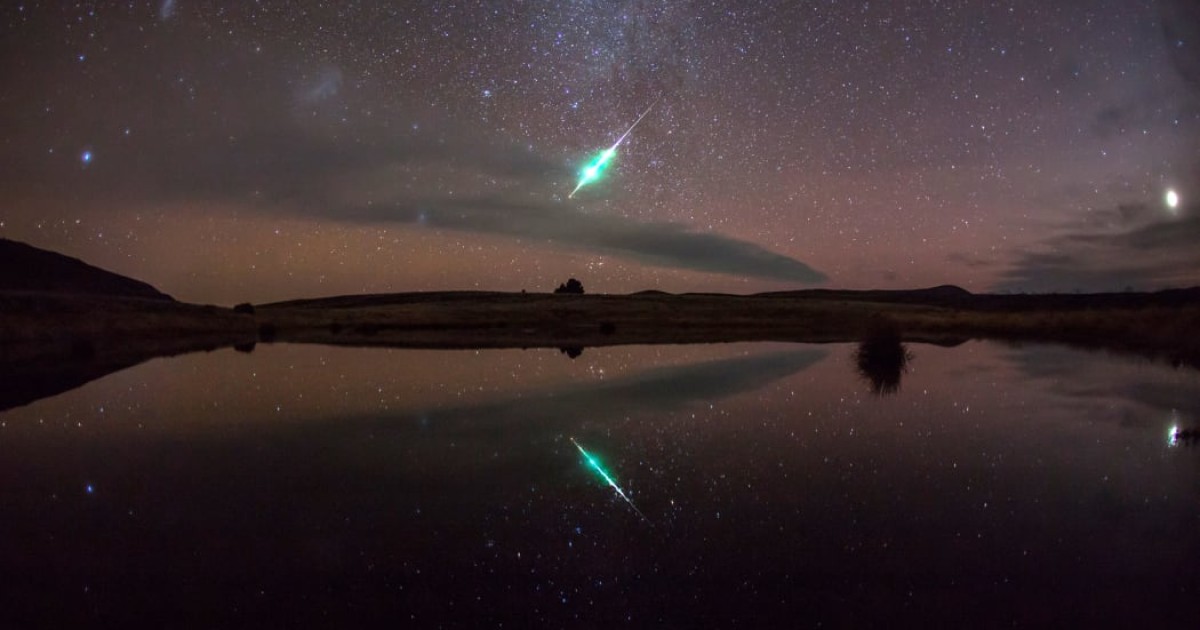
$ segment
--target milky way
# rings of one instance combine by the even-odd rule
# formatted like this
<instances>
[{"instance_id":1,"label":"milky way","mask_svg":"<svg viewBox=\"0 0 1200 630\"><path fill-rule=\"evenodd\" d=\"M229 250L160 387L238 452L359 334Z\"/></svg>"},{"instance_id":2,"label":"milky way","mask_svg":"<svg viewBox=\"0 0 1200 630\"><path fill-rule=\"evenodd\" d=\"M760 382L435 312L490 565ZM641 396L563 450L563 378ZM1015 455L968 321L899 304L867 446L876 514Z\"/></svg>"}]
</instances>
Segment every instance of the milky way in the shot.
<instances>
[{"instance_id":1,"label":"milky way","mask_svg":"<svg viewBox=\"0 0 1200 630\"><path fill-rule=\"evenodd\" d=\"M1144 289L1200 283L1200 37L1197 5L1189 2L614 2L206 3L180 1L111 4L7 3L0 11L0 192L0 235L69 254L148 281L182 299L228 303L341 293L466 288L549 290L568 277L581 278L590 293L659 289L745 292L809 286L907 287L954 283L975 291L1050 291ZM609 174L569 200L581 167L657 98L654 110L627 139Z\"/></svg>"}]
</instances>

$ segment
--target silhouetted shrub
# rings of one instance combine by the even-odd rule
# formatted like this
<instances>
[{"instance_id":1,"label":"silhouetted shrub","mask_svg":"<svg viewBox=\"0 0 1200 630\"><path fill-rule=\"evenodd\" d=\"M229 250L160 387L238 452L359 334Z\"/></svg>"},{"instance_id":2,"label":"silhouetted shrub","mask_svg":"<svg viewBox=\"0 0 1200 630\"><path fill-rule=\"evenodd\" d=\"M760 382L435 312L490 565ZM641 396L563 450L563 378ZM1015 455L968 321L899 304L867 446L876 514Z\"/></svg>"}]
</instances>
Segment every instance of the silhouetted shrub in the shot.
<instances>
[{"instance_id":1,"label":"silhouetted shrub","mask_svg":"<svg viewBox=\"0 0 1200 630\"><path fill-rule=\"evenodd\" d=\"M256 347L256 342L251 341L251 342L236 344L234 347L235 351L242 353L253 353Z\"/></svg>"},{"instance_id":2,"label":"silhouetted shrub","mask_svg":"<svg viewBox=\"0 0 1200 630\"><path fill-rule=\"evenodd\" d=\"M606 335L611 335L615 333L616 327L614 323L610 322L602 322L600 326L600 330L601 334Z\"/></svg>"},{"instance_id":3,"label":"silhouetted shrub","mask_svg":"<svg viewBox=\"0 0 1200 630\"><path fill-rule=\"evenodd\" d=\"M574 278L570 278L565 284L560 284L558 288L553 292L557 294L584 294L584 289L582 283L578 280Z\"/></svg>"},{"instance_id":4,"label":"silhouetted shrub","mask_svg":"<svg viewBox=\"0 0 1200 630\"><path fill-rule=\"evenodd\" d=\"M584 348L579 346L572 346L570 347L564 347L560 348L560 352L567 355L569 358L574 359L580 356L583 352Z\"/></svg>"},{"instance_id":5,"label":"silhouetted shrub","mask_svg":"<svg viewBox=\"0 0 1200 630\"><path fill-rule=\"evenodd\" d=\"M255 309L253 305L249 303L240 303L233 307L234 312L239 313L245 314L249 314L253 315L255 313Z\"/></svg>"},{"instance_id":6,"label":"silhouetted shrub","mask_svg":"<svg viewBox=\"0 0 1200 630\"><path fill-rule=\"evenodd\" d=\"M264 322L259 327L259 341L266 343L271 343L275 341L278 331L276 326L271 323Z\"/></svg>"},{"instance_id":7,"label":"silhouetted shrub","mask_svg":"<svg viewBox=\"0 0 1200 630\"><path fill-rule=\"evenodd\" d=\"M340 333L343 329L342 325L338 322L331 322L328 328L331 334L336 335Z\"/></svg>"}]
</instances>

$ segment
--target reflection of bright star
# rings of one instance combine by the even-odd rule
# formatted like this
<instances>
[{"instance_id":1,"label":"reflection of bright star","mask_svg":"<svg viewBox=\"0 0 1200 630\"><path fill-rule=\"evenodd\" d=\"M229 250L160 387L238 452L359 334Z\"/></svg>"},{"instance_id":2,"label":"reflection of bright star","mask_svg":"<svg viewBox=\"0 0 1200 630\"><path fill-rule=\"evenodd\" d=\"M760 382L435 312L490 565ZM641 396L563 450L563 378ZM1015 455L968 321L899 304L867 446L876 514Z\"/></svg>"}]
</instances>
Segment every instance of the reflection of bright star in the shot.
<instances>
[{"instance_id":1,"label":"reflection of bright star","mask_svg":"<svg viewBox=\"0 0 1200 630\"><path fill-rule=\"evenodd\" d=\"M80 160L82 164L87 165L91 163L93 158L93 154L91 150L83 150L80 155Z\"/></svg>"},{"instance_id":2,"label":"reflection of bright star","mask_svg":"<svg viewBox=\"0 0 1200 630\"><path fill-rule=\"evenodd\" d=\"M1165 201L1168 208L1174 211L1178 207L1180 199L1176 191L1172 189L1167 189L1165 196Z\"/></svg>"}]
</instances>

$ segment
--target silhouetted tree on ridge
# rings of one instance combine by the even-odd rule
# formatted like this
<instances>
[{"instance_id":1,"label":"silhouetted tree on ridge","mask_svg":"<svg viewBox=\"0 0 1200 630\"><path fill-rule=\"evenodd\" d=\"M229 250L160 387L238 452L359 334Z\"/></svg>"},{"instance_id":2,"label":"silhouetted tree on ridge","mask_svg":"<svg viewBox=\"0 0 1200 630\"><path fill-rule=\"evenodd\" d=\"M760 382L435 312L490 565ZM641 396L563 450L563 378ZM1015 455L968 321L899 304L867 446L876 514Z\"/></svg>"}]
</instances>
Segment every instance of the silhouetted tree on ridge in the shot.
<instances>
[{"instance_id":1,"label":"silhouetted tree on ridge","mask_svg":"<svg viewBox=\"0 0 1200 630\"><path fill-rule=\"evenodd\" d=\"M582 283L578 280L574 278L570 278L565 284L560 284L558 288L553 292L557 294L584 294L584 289Z\"/></svg>"}]
</instances>

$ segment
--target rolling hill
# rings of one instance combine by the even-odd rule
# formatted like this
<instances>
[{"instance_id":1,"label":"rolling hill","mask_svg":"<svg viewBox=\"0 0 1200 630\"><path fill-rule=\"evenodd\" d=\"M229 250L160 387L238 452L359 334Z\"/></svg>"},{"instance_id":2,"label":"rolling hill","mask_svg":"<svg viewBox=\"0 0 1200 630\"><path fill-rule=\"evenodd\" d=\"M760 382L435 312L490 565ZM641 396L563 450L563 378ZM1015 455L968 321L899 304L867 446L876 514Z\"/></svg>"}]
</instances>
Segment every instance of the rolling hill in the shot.
<instances>
[{"instance_id":1,"label":"rolling hill","mask_svg":"<svg viewBox=\"0 0 1200 630\"><path fill-rule=\"evenodd\" d=\"M0 292L28 292L123 297L170 301L174 301L172 297L159 291L149 284L89 265L80 260L11 240L0 238Z\"/></svg>"}]
</instances>

